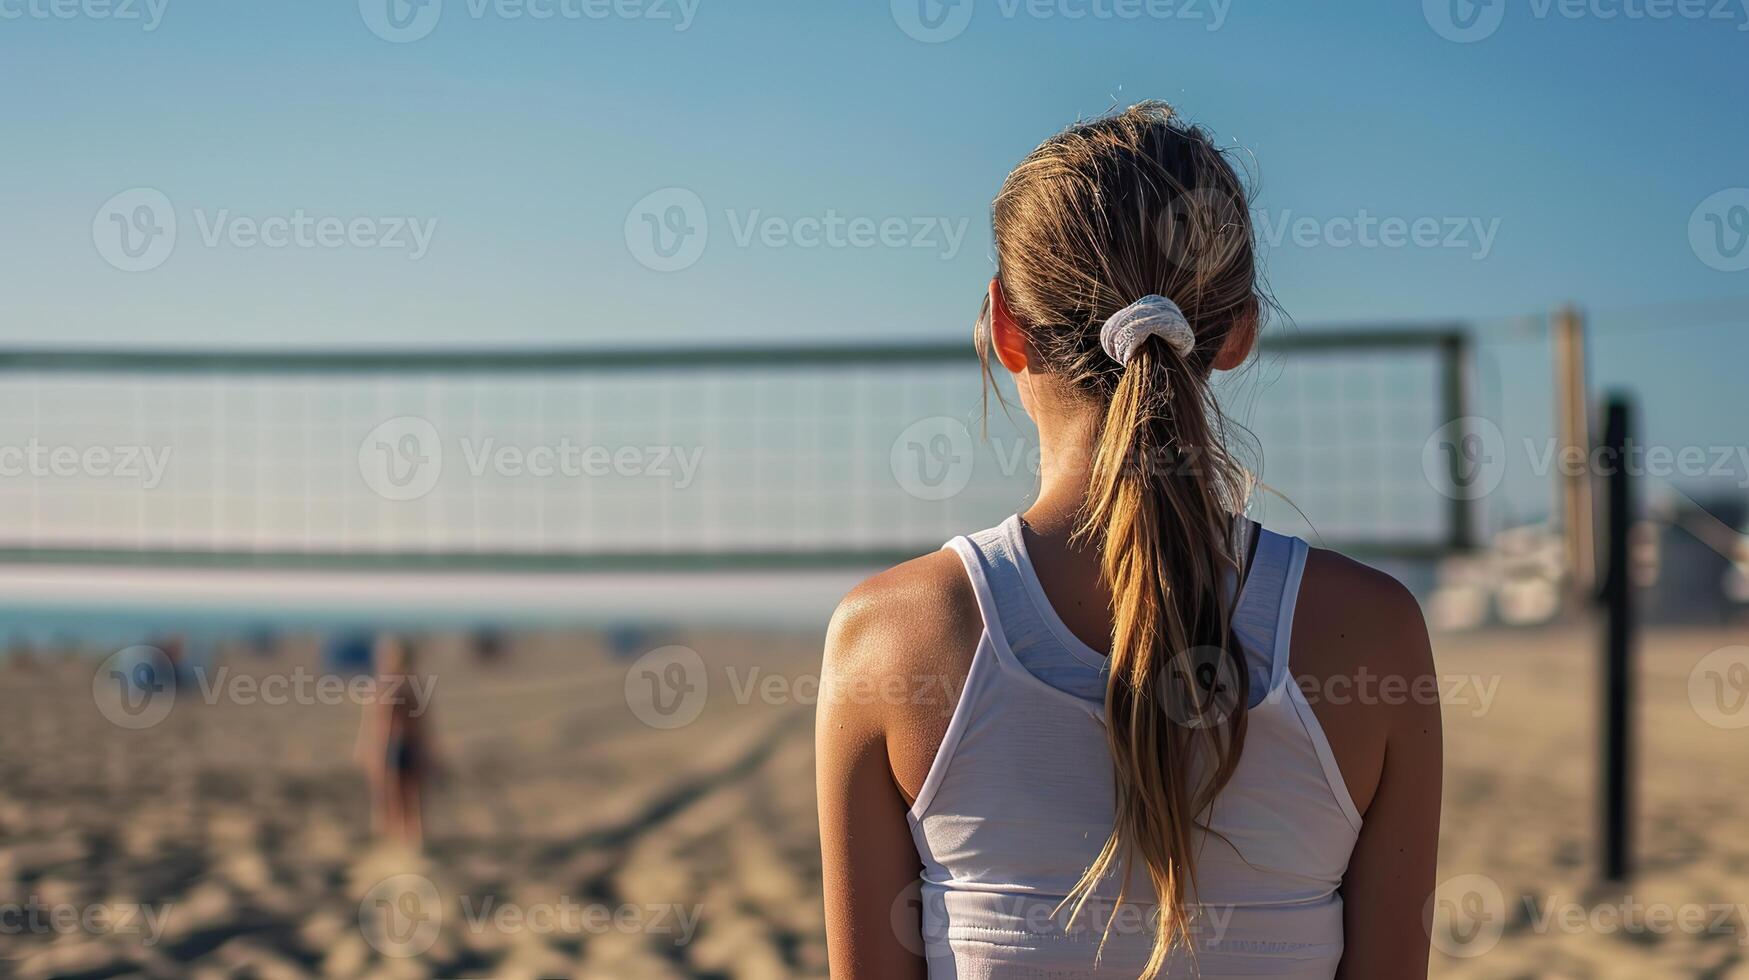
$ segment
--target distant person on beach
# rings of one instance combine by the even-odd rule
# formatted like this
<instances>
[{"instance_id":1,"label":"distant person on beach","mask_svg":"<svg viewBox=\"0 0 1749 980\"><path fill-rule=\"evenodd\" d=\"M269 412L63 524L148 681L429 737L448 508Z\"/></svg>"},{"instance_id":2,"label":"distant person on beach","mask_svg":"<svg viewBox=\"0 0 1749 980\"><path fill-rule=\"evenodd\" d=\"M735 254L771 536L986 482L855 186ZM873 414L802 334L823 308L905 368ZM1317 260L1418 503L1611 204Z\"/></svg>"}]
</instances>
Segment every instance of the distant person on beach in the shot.
<instances>
[{"instance_id":1,"label":"distant person on beach","mask_svg":"<svg viewBox=\"0 0 1749 980\"><path fill-rule=\"evenodd\" d=\"M482 627L471 635L473 653L477 662L483 665L494 665L502 661L505 657L508 645L504 633L495 627Z\"/></svg>"},{"instance_id":2,"label":"distant person on beach","mask_svg":"<svg viewBox=\"0 0 1749 980\"><path fill-rule=\"evenodd\" d=\"M15 635L8 644L4 657L4 661L8 668L21 672L26 672L36 669L37 663L34 648L29 640L20 635Z\"/></svg>"},{"instance_id":3,"label":"distant person on beach","mask_svg":"<svg viewBox=\"0 0 1749 980\"><path fill-rule=\"evenodd\" d=\"M1007 370L1039 434L1040 482L1025 512L867 580L842 602L829 628L817 717L817 782L831 975L837 980L912 978L1289 978L1404 980L1426 977L1441 791L1441 725L1429 639L1416 601L1391 577L1243 517L1253 480L1229 452L1209 380L1248 361L1268 306L1257 265L1247 190L1224 150L1159 102L1071 127L1037 147L1007 178L993 205L995 270L976 335L986 371Z\"/></svg>"},{"instance_id":4,"label":"distant person on beach","mask_svg":"<svg viewBox=\"0 0 1749 980\"><path fill-rule=\"evenodd\" d=\"M373 833L377 838L417 847L423 842L423 788L436 760L426 727L430 683L417 675L418 649L410 638L386 632L377 637L373 651L375 670L374 695L364 706L357 746L358 759L365 770L370 789Z\"/></svg>"},{"instance_id":5,"label":"distant person on beach","mask_svg":"<svg viewBox=\"0 0 1749 980\"><path fill-rule=\"evenodd\" d=\"M171 674L166 680L179 687L185 686L192 676L187 654L187 645L185 636L180 633L160 635L149 642L149 646L161 652Z\"/></svg>"}]
</instances>

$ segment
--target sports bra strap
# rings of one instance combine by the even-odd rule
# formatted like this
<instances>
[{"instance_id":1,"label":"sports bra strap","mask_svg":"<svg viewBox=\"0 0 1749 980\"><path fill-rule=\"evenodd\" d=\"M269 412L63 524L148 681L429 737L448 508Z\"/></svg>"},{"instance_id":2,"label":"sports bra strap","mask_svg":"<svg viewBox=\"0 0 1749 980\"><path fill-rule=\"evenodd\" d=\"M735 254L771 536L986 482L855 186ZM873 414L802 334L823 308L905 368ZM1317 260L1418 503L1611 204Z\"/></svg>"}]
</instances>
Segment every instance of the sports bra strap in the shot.
<instances>
[{"instance_id":1,"label":"sports bra strap","mask_svg":"<svg viewBox=\"0 0 1749 980\"><path fill-rule=\"evenodd\" d=\"M1253 706L1278 688L1287 677L1293 615L1308 549L1304 541L1258 527L1256 548L1248 568L1239 602L1233 613L1233 630L1248 652L1247 660L1251 667L1250 688Z\"/></svg>"}]
</instances>

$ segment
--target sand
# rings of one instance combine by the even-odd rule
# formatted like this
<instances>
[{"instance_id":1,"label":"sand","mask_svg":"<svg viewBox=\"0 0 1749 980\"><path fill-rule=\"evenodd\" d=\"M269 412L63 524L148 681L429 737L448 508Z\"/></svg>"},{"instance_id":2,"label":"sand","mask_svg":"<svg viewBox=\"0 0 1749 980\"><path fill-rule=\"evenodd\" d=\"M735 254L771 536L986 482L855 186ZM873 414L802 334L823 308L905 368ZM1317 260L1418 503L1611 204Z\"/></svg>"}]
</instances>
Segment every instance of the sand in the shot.
<instances>
[{"instance_id":1,"label":"sand","mask_svg":"<svg viewBox=\"0 0 1749 980\"><path fill-rule=\"evenodd\" d=\"M713 631L650 638L637 649L676 643L694 651L640 664L678 670L698 694L655 709L658 689L589 633L518 634L501 664L480 665L457 643L439 644L422 665L438 678L431 715L445 767L431 794L424 854L370 842L363 781L352 755L360 708L354 702L266 704L184 690L163 722L132 732L107 721L91 691L96 656L38 658L34 665L0 664L0 910L0 974L28 977L824 977L825 969L812 789L811 706L818 637ZM1749 977L1748 898L1749 730L1711 726L1689 703L1689 673L1707 652L1746 640L1742 631L1670 631L1648 636L1643 654L1637 879L1623 888L1595 884L1596 642L1583 628L1442 636L1436 645L1447 684L1447 770L1441 872L1457 916L1440 919L1434 977ZM271 658L231 651L222 661L237 675L319 674L313 639L289 638ZM1712 916L1700 932L1612 925L1611 911L1665 906ZM67 929L40 921L51 914L85 916Z\"/></svg>"}]
</instances>

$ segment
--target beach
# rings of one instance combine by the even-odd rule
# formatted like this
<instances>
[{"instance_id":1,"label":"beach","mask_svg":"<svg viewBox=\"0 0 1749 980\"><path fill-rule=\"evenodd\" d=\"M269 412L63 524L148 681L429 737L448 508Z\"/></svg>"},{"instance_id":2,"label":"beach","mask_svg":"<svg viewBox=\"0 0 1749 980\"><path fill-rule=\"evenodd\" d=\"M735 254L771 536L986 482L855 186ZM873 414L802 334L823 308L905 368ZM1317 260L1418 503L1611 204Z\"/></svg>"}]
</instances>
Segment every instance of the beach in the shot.
<instances>
[{"instance_id":1,"label":"beach","mask_svg":"<svg viewBox=\"0 0 1749 980\"><path fill-rule=\"evenodd\" d=\"M58 651L0 664L0 693L10 718L0 733L0 975L67 977L825 977L826 971L813 795L811 726L820 636L718 628L620 636L566 629L508 634L501 656L482 660L458 634L434 637L419 667L434 680L424 705L437 756L423 851L371 842L364 780L354 755L361 687L335 696L316 634L282 636L265 655L231 644L180 686L161 721L125 728L93 682L105 651ZM1749 793L1749 733L1697 708L1690 680L1703 656L1745 641L1740 628L1649 631L1641 648L1635 878L1622 887L1597 884L1598 643L1588 626L1441 635L1436 639L1446 730L1445 802L1432 976L1459 978L1749 978L1749 846L1733 813Z\"/></svg>"}]
</instances>

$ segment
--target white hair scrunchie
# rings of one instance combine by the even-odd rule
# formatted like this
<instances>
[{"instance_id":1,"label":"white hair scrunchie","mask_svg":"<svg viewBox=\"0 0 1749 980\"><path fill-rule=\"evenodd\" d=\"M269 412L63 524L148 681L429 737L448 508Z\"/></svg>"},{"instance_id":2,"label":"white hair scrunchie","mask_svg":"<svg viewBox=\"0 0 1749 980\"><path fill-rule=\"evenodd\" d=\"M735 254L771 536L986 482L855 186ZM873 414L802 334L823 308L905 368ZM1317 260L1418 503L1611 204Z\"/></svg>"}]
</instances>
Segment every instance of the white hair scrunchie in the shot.
<instances>
[{"instance_id":1,"label":"white hair scrunchie","mask_svg":"<svg viewBox=\"0 0 1749 980\"><path fill-rule=\"evenodd\" d=\"M1105 321L1100 334L1101 344L1106 353L1120 364L1126 364L1140 344L1149 336L1159 336L1181 357L1188 356L1196 347L1196 335L1180 307L1169 299L1151 293L1119 310Z\"/></svg>"}]
</instances>

